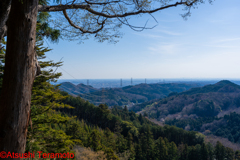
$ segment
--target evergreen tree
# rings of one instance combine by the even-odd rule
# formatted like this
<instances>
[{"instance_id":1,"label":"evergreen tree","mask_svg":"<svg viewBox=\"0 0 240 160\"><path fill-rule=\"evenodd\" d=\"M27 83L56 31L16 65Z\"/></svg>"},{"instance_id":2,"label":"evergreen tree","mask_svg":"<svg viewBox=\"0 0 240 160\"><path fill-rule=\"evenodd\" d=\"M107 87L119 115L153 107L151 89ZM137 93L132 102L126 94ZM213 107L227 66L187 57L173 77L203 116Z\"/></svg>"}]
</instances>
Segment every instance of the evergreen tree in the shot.
<instances>
[{"instance_id":1,"label":"evergreen tree","mask_svg":"<svg viewBox=\"0 0 240 160\"><path fill-rule=\"evenodd\" d=\"M183 144L183 149L181 153L180 152L180 156L179 160L188 160L189 159L188 156L189 151L188 150L188 146L186 143L184 146Z\"/></svg>"},{"instance_id":2,"label":"evergreen tree","mask_svg":"<svg viewBox=\"0 0 240 160\"><path fill-rule=\"evenodd\" d=\"M190 149L188 158L191 160L198 160L199 158L199 154L196 148L194 147L196 146L192 146Z\"/></svg>"},{"instance_id":3,"label":"evergreen tree","mask_svg":"<svg viewBox=\"0 0 240 160\"><path fill-rule=\"evenodd\" d=\"M226 151L225 158L227 160L234 160L234 153L233 149L232 149L228 147L226 147Z\"/></svg>"},{"instance_id":4,"label":"evergreen tree","mask_svg":"<svg viewBox=\"0 0 240 160\"><path fill-rule=\"evenodd\" d=\"M207 160L208 158L208 151L206 146L204 142L201 146L201 159L203 160Z\"/></svg>"},{"instance_id":5,"label":"evergreen tree","mask_svg":"<svg viewBox=\"0 0 240 160\"><path fill-rule=\"evenodd\" d=\"M216 160L224 160L225 158L225 147L218 141L215 147L215 152Z\"/></svg>"},{"instance_id":6,"label":"evergreen tree","mask_svg":"<svg viewBox=\"0 0 240 160\"><path fill-rule=\"evenodd\" d=\"M106 128L104 132L104 134L106 138L105 142L105 146L109 146L108 147L113 149L116 150L116 143L114 135L115 136L112 132L111 132L109 128Z\"/></svg>"},{"instance_id":7,"label":"evergreen tree","mask_svg":"<svg viewBox=\"0 0 240 160\"><path fill-rule=\"evenodd\" d=\"M142 145L141 142L140 142L136 144L135 147L136 156L135 157L136 160L145 160L144 157L141 145Z\"/></svg>"},{"instance_id":8,"label":"evergreen tree","mask_svg":"<svg viewBox=\"0 0 240 160\"><path fill-rule=\"evenodd\" d=\"M165 142L162 137L159 137L157 141L156 142L154 149L154 159L159 160L167 160L168 158L168 151L167 144L165 144Z\"/></svg>"},{"instance_id":9,"label":"evergreen tree","mask_svg":"<svg viewBox=\"0 0 240 160\"><path fill-rule=\"evenodd\" d=\"M154 144L152 132L151 133L149 125L145 125L142 127L142 131L143 129L144 131L145 132L141 133L140 139L142 145L141 146L142 148L143 158L146 159L152 160L153 158L154 153L153 155ZM139 131L141 132L141 130Z\"/></svg>"},{"instance_id":10,"label":"evergreen tree","mask_svg":"<svg viewBox=\"0 0 240 160\"><path fill-rule=\"evenodd\" d=\"M88 146L92 148L94 151L98 151L102 149L101 138L99 131L96 129L94 129L90 134L89 138L88 139Z\"/></svg>"},{"instance_id":11,"label":"evergreen tree","mask_svg":"<svg viewBox=\"0 0 240 160\"><path fill-rule=\"evenodd\" d=\"M168 160L177 160L178 158L178 150L176 144L174 142L170 142L170 143L168 147Z\"/></svg>"},{"instance_id":12,"label":"evergreen tree","mask_svg":"<svg viewBox=\"0 0 240 160\"><path fill-rule=\"evenodd\" d=\"M128 109L126 105L124 107L124 111L127 112L128 112Z\"/></svg>"},{"instance_id":13,"label":"evergreen tree","mask_svg":"<svg viewBox=\"0 0 240 160\"><path fill-rule=\"evenodd\" d=\"M209 142L206 147L207 147L209 158L209 160L213 160L214 158L214 148L210 142Z\"/></svg>"},{"instance_id":14,"label":"evergreen tree","mask_svg":"<svg viewBox=\"0 0 240 160\"><path fill-rule=\"evenodd\" d=\"M134 160L135 154L135 152L134 145L133 140L134 142L132 134L129 132L128 131L127 142L127 146L130 153L130 157L129 158L130 160Z\"/></svg>"}]
</instances>

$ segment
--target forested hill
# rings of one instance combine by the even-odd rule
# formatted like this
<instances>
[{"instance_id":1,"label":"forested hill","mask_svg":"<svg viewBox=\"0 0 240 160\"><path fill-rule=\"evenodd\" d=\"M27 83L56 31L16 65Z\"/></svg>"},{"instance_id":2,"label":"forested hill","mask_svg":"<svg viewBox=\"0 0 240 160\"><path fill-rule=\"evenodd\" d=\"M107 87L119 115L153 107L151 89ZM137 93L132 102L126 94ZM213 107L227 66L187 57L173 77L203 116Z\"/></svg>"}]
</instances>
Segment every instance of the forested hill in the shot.
<instances>
[{"instance_id":1,"label":"forested hill","mask_svg":"<svg viewBox=\"0 0 240 160\"><path fill-rule=\"evenodd\" d=\"M76 124L79 122L69 123L67 133L71 138L81 140L82 146L91 148L96 152L102 151L106 157L107 160L158 160L191 160L196 159L201 160L214 159L214 157L220 157L224 159L239 160L240 158L240 152L238 151L234 152L233 148L225 147L219 142L214 146L209 143L204 143L204 136L198 132L190 131L185 131L174 126L170 126L166 125L163 127L156 125L147 120L144 116L135 114L133 111L129 112L127 108L115 107L108 109L108 106L102 104L98 106L95 106L84 100L79 97L68 96L68 98L62 102L68 104L74 107L74 109L62 109L61 111L72 115L76 115L78 120L84 120L85 124ZM83 154L87 155L85 151Z\"/></svg>"},{"instance_id":2,"label":"forested hill","mask_svg":"<svg viewBox=\"0 0 240 160\"><path fill-rule=\"evenodd\" d=\"M240 86L226 80L224 80L212 85L207 85L203 87L193 88L189 90L163 99L152 103L147 104L143 110L139 112L142 113L146 112L150 118L154 118L167 124L171 125L175 125L182 128L189 130L193 130L200 131L207 134L212 134L226 138L233 142L240 142L239 126L239 122L240 114ZM144 106L134 106L133 109L140 108ZM224 115L228 115L231 113L230 117ZM222 128L222 131L217 129Z\"/></svg>"},{"instance_id":3,"label":"forested hill","mask_svg":"<svg viewBox=\"0 0 240 160\"><path fill-rule=\"evenodd\" d=\"M207 85L202 87L194 88L189 89L191 90L185 91L183 92L178 95L183 95L183 94L187 95L191 95L201 93L218 92L226 93L233 92L240 92L240 86L227 80L222 80L217 83L212 85Z\"/></svg>"},{"instance_id":4,"label":"forested hill","mask_svg":"<svg viewBox=\"0 0 240 160\"><path fill-rule=\"evenodd\" d=\"M217 83L213 85L207 85L203 87L193 88L187 91L179 93L171 94L166 98L156 101L145 106L144 110L152 117L157 118L166 118L170 119L178 117L178 118L193 115L202 117L223 116L225 112L231 109L232 110L238 111L238 107L240 107L240 86L233 83L229 81L224 80ZM132 108L133 110L139 108L137 105Z\"/></svg>"},{"instance_id":5,"label":"forested hill","mask_svg":"<svg viewBox=\"0 0 240 160\"><path fill-rule=\"evenodd\" d=\"M140 84L132 86L128 86L121 88L107 88L100 90L81 84L80 84L76 86L68 82L63 84L59 87L63 90L67 92L72 95L78 95L88 101L96 105L98 105L102 103L105 103L110 106L118 105L119 106L128 105L130 106L137 103L141 103L155 99L163 98L169 95L169 93L176 92L176 93L185 91L193 87L197 87L201 85L202 84L193 83L189 84L179 83L170 83L162 84L158 83L154 84Z\"/></svg>"},{"instance_id":6,"label":"forested hill","mask_svg":"<svg viewBox=\"0 0 240 160\"><path fill-rule=\"evenodd\" d=\"M80 94L89 93L94 92L99 90L95 88L93 88L93 87L89 85L85 85L81 83L77 85L75 85L69 82L65 82L61 83L61 84L59 88L62 90L67 92L71 95L76 96Z\"/></svg>"}]
</instances>

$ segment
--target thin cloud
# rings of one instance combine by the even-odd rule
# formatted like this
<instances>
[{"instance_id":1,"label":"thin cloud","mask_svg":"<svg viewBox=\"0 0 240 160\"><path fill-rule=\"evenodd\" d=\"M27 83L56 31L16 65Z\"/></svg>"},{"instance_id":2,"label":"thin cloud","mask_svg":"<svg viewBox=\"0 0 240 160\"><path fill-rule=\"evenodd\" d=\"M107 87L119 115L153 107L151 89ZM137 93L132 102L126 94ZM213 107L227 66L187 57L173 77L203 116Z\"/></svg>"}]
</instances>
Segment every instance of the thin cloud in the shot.
<instances>
[{"instance_id":1,"label":"thin cloud","mask_svg":"<svg viewBox=\"0 0 240 160\"><path fill-rule=\"evenodd\" d=\"M219 43L226 42L236 41L240 40L240 38L224 38L226 39L222 39L214 41L215 43Z\"/></svg>"},{"instance_id":2,"label":"thin cloud","mask_svg":"<svg viewBox=\"0 0 240 160\"><path fill-rule=\"evenodd\" d=\"M202 45L208 47L221 48L236 48L240 46L235 46L221 45Z\"/></svg>"},{"instance_id":3,"label":"thin cloud","mask_svg":"<svg viewBox=\"0 0 240 160\"><path fill-rule=\"evenodd\" d=\"M220 20L211 19L206 20L211 23L217 23L226 24L225 20L222 20L218 19Z\"/></svg>"},{"instance_id":4,"label":"thin cloud","mask_svg":"<svg viewBox=\"0 0 240 160\"><path fill-rule=\"evenodd\" d=\"M133 33L136 35L145 37L150 38L164 38L166 37L162 36L154 34L149 34L137 33Z\"/></svg>"},{"instance_id":5,"label":"thin cloud","mask_svg":"<svg viewBox=\"0 0 240 160\"><path fill-rule=\"evenodd\" d=\"M157 31L168 35L176 36L180 36L184 34L183 33L179 33L166 30L159 30Z\"/></svg>"},{"instance_id":6,"label":"thin cloud","mask_svg":"<svg viewBox=\"0 0 240 160\"><path fill-rule=\"evenodd\" d=\"M168 54L173 54L178 52L181 45L180 44L175 44L173 43L169 44L164 44L158 45L156 44L147 48L154 54L158 53L159 54L166 54L170 55Z\"/></svg>"},{"instance_id":7,"label":"thin cloud","mask_svg":"<svg viewBox=\"0 0 240 160\"><path fill-rule=\"evenodd\" d=\"M180 22L180 20L157 20L160 22Z\"/></svg>"}]
</instances>

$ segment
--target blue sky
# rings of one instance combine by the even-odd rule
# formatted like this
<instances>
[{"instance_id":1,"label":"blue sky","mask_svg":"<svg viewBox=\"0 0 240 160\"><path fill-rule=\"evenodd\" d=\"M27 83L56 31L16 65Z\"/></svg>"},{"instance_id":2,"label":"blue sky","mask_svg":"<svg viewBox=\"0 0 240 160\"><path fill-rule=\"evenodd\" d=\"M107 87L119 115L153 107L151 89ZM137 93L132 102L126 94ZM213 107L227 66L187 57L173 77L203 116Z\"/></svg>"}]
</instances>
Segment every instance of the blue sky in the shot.
<instances>
[{"instance_id":1,"label":"blue sky","mask_svg":"<svg viewBox=\"0 0 240 160\"><path fill-rule=\"evenodd\" d=\"M153 29L140 32L135 32L125 25L120 31L124 34L117 44L99 43L91 39L87 40L81 45L76 41L69 42L65 40L60 40L58 44L49 43L49 47L53 49L47 56L54 61L59 61L63 56L64 65L58 71L63 73L62 79L106 79L111 78L115 79L122 78L180 78L209 78L240 79L240 8L239 0L215 0L212 5L207 3L201 5L196 9L192 10L192 14L187 21L180 16L183 12L181 7L169 9L154 14L159 24ZM131 17L131 23L135 25L143 25L147 19L150 19L148 24L149 28L157 23L148 15L137 18Z\"/></svg>"}]
</instances>

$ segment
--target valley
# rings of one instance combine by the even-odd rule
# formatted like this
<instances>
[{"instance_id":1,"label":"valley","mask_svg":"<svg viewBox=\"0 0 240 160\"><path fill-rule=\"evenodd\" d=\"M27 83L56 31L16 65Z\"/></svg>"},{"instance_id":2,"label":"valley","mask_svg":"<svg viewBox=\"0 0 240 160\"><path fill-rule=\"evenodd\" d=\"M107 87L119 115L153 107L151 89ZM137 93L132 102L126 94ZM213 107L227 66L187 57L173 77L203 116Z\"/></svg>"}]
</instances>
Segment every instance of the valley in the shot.
<instances>
[{"instance_id":1,"label":"valley","mask_svg":"<svg viewBox=\"0 0 240 160\"><path fill-rule=\"evenodd\" d=\"M239 145L240 143L240 95L240 86L228 80L223 80L214 84L198 83L167 83L163 84L159 83L151 84L141 84L119 88L112 88L96 89L91 86L82 84L74 85L68 82L62 84L60 88L75 96L79 96L93 104L98 105L104 102L109 106L126 106L129 110L145 116L152 122L161 126L168 125L173 125L189 131L197 131L202 133L206 136L206 140L216 144L216 138L223 143L229 144L229 146L235 146L234 148L240 149Z\"/></svg>"}]
</instances>

